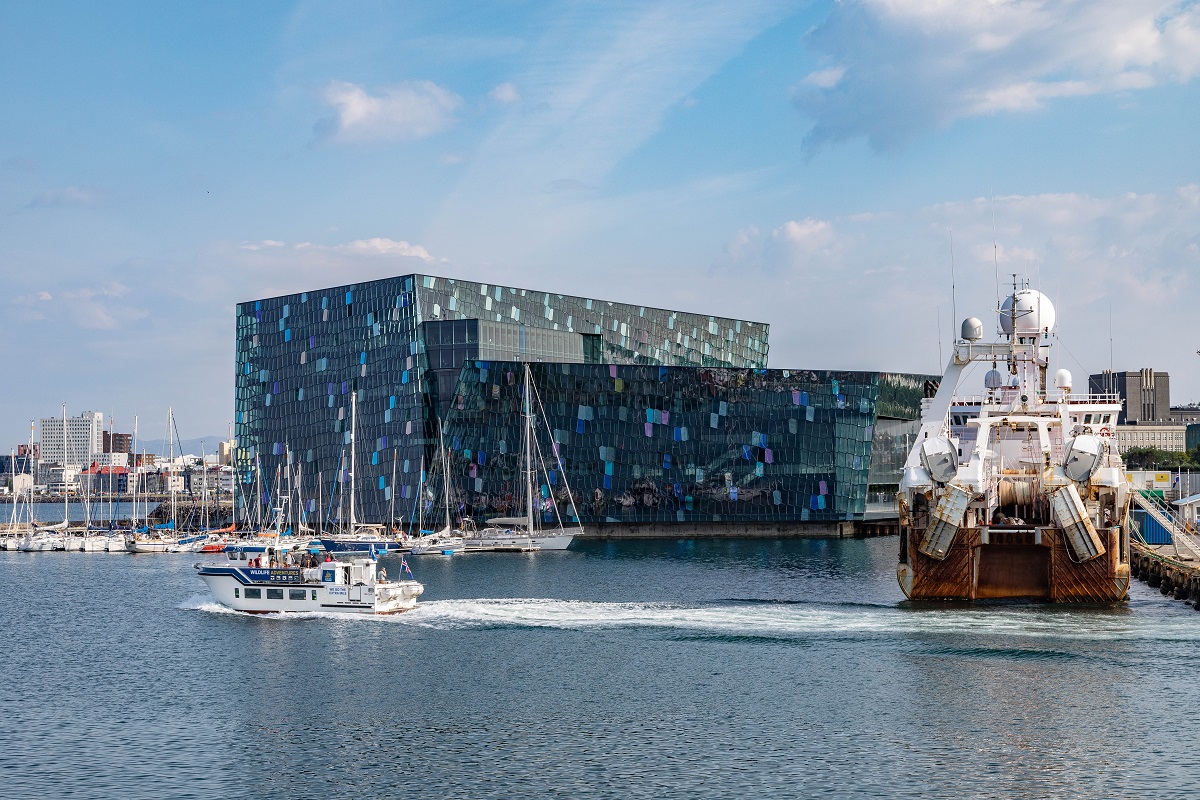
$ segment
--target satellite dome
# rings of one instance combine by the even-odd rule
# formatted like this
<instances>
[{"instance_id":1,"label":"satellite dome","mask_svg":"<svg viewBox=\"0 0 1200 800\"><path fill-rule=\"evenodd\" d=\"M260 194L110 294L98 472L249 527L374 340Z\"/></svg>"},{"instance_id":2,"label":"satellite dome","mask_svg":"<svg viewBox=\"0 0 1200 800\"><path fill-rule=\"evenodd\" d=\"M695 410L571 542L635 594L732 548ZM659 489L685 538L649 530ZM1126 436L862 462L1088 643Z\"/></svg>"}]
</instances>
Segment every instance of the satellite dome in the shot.
<instances>
[{"instance_id":1,"label":"satellite dome","mask_svg":"<svg viewBox=\"0 0 1200 800\"><path fill-rule=\"evenodd\" d=\"M1032 289L1022 289L1007 297L1001 306L1000 317L1001 328L1004 334L1024 336L1053 331L1055 327L1055 309L1050 300L1040 292Z\"/></svg>"},{"instance_id":2,"label":"satellite dome","mask_svg":"<svg viewBox=\"0 0 1200 800\"><path fill-rule=\"evenodd\" d=\"M977 318L972 317L963 321L961 328L961 339L969 341L977 341L983 338L983 323Z\"/></svg>"},{"instance_id":3,"label":"satellite dome","mask_svg":"<svg viewBox=\"0 0 1200 800\"><path fill-rule=\"evenodd\" d=\"M984 379L985 388L992 390L1002 388L1004 384L1004 378L1002 374L999 370L993 368L986 373Z\"/></svg>"},{"instance_id":4,"label":"satellite dome","mask_svg":"<svg viewBox=\"0 0 1200 800\"><path fill-rule=\"evenodd\" d=\"M1055 374L1055 386L1060 389L1065 390L1070 390L1072 386L1072 375L1069 370L1063 369L1059 369Z\"/></svg>"}]
</instances>

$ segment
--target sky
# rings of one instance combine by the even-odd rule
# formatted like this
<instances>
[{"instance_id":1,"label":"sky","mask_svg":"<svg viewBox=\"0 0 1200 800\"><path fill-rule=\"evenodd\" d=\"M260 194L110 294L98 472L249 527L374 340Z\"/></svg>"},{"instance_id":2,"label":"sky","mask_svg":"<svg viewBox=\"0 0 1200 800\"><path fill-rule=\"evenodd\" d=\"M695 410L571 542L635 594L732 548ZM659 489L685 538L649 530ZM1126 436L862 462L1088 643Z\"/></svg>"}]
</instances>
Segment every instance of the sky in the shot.
<instances>
[{"instance_id":1,"label":"sky","mask_svg":"<svg viewBox=\"0 0 1200 800\"><path fill-rule=\"evenodd\" d=\"M975 315L994 331L996 301L1018 274L1050 297L1058 311L1057 363L1076 374L1150 367L1170 372L1173 404L1200 401L1200 336L1194 321L1200 268L1200 3L1123 0L847 0L840 2L426 2L30 3L1 0L0 13L0 349L7 390L0 395L0 446L25 442L32 418L97 409L147 437L164 437L169 405L182 438L226 434L233 416L234 306L240 301L416 271L770 323L770 367L940 372L961 319Z\"/></svg>"}]
</instances>

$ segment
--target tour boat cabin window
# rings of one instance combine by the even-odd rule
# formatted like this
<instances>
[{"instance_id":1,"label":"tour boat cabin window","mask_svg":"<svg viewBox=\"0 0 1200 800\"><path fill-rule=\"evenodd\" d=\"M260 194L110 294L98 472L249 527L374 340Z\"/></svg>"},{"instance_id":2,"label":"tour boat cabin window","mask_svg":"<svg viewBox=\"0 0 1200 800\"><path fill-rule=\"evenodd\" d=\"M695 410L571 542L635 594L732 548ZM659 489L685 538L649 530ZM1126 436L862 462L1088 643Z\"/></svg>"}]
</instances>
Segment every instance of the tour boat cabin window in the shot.
<instances>
[{"instance_id":1,"label":"tour boat cabin window","mask_svg":"<svg viewBox=\"0 0 1200 800\"><path fill-rule=\"evenodd\" d=\"M255 588L247 587L245 590L245 599L261 599L261 588Z\"/></svg>"},{"instance_id":2,"label":"tour boat cabin window","mask_svg":"<svg viewBox=\"0 0 1200 800\"><path fill-rule=\"evenodd\" d=\"M283 600L283 588L267 588L267 599L278 600Z\"/></svg>"},{"instance_id":3,"label":"tour boat cabin window","mask_svg":"<svg viewBox=\"0 0 1200 800\"><path fill-rule=\"evenodd\" d=\"M289 589L289 600L298 600L302 601L306 599L306 590L302 589Z\"/></svg>"},{"instance_id":4,"label":"tour boat cabin window","mask_svg":"<svg viewBox=\"0 0 1200 800\"><path fill-rule=\"evenodd\" d=\"M235 599L239 598L240 596L240 590L238 587L234 587L234 595Z\"/></svg>"},{"instance_id":5,"label":"tour boat cabin window","mask_svg":"<svg viewBox=\"0 0 1200 800\"><path fill-rule=\"evenodd\" d=\"M318 600L317 599L317 590L313 589L311 595L311 599L314 601Z\"/></svg>"}]
</instances>

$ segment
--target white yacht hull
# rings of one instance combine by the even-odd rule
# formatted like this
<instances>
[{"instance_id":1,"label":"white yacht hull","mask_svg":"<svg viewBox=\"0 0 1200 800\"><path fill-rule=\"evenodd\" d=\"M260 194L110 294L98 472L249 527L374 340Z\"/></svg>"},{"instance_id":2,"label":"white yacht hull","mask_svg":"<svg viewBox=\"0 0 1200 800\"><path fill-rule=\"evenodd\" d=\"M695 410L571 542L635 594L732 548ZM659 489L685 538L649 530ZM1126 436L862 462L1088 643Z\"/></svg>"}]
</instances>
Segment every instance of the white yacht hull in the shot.
<instances>
[{"instance_id":1,"label":"white yacht hull","mask_svg":"<svg viewBox=\"0 0 1200 800\"><path fill-rule=\"evenodd\" d=\"M416 581L380 582L373 586L350 586L317 582L247 581L247 577L280 577L282 573L299 573L295 570L279 570L230 568L228 572L200 575L217 601L222 605L240 612L259 614L290 612L328 612L366 614L393 614L413 609L424 587Z\"/></svg>"},{"instance_id":2,"label":"white yacht hull","mask_svg":"<svg viewBox=\"0 0 1200 800\"><path fill-rule=\"evenodd\" d=\"M537 533L531 536L515 531L498 531L494 529L486 529L478 534L464 539L467 552L519 552L549 550L557 551L566 550L577 534L571 531L551 534Z\"/></svg>"},{"instance_id":3,"label":"white yacht hull","mask_svg":"<svg viewBox=\"0 0 1200 800\"><path fill-rule=\"evenodd\" d=\"M169 540L151 539L126 539L126 548L129 552L138 553L167 553L175 543Z\"/></svg>"}]
</instances>

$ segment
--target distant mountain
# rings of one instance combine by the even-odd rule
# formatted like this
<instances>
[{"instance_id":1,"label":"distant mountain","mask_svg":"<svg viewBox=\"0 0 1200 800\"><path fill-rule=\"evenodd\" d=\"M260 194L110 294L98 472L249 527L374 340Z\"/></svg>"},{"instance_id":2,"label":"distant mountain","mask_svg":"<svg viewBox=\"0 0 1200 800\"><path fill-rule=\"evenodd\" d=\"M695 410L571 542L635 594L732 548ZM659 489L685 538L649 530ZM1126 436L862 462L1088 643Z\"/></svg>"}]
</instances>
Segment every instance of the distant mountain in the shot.
<instances>
[{"instance_id":1,"label":"distant mountain","mask_svg":"<svg viewBox=\"0 0 1200 800\"><path fill-rule=\"evenodd\" d=\"M198 438L183 440L173 443L173 454L194 455L198 456L202 454L213 455L218 454L218 444L225 439L220 436L207 436ZM163 439L139 439L136 445L137 452L162 456L167 455L167 441Z\"/></svg>"}]
</instances>

